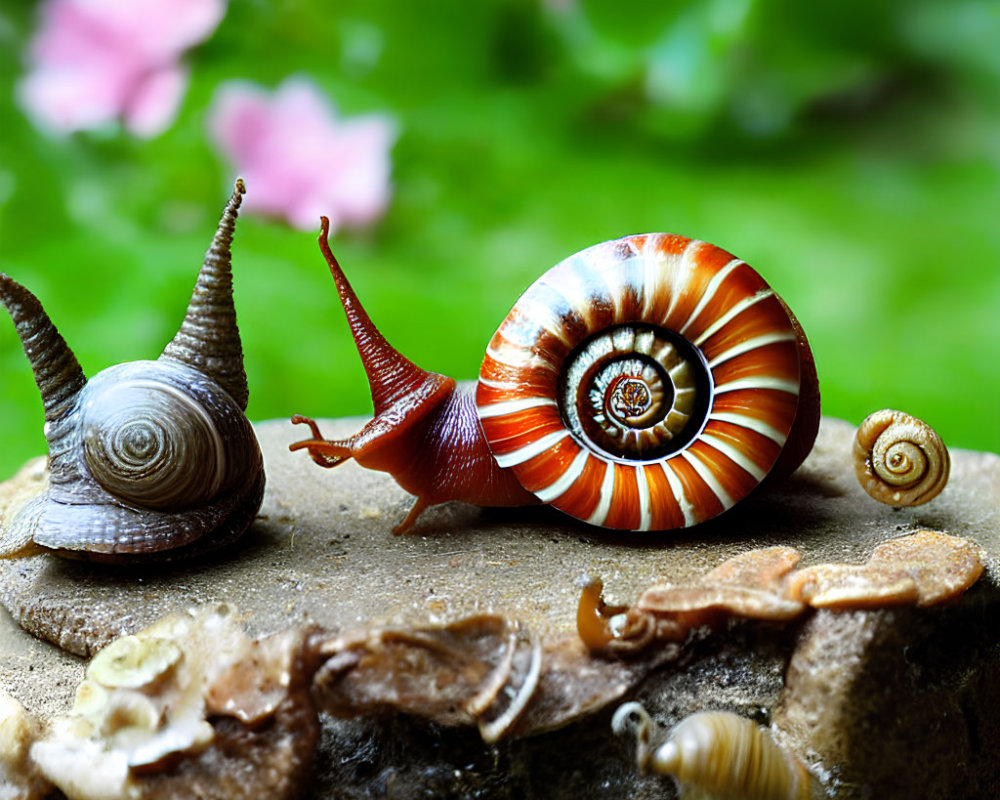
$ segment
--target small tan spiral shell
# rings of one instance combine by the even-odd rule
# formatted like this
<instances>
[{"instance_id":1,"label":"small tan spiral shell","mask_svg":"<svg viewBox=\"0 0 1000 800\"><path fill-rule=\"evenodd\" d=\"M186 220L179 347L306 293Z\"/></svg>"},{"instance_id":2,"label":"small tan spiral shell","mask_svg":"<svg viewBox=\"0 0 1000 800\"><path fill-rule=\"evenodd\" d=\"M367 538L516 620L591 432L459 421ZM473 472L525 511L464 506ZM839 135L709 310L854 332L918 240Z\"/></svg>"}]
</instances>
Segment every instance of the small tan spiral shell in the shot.
<instances>
[{"instance_id":1,"label":"small tan spiral shell","mask_svg":"<svg viewBox=\"0 0 1000 800\"><path fill-rule=\"evenodd\" d=\"M766 730L748 719L729 712L699 712L684 718L671 730L665 742L652 750L652 721L640 703L630 702L619 707L612 720L612 729L619 734L631 732L636 738L638 767L673 777L676 781L680 798L708 800L812 800L825 796L818 781L803 764L774 740Z\"/></svg>"},{"instance_id":2,"label":"small tan spiral shell","mask_svg":"<svg viewBox=\"0 0 1000 800\"><path fill-rule=\"evenodd\" d=\"M854 448L854 463L858 480L868 494L880 502L897 507L918 505L930 501L942 491L949 477L950 460L947 448L935 430L921 420L898 410L884 409L869 415L858 428Z\"/></svg>"}]
</instances>

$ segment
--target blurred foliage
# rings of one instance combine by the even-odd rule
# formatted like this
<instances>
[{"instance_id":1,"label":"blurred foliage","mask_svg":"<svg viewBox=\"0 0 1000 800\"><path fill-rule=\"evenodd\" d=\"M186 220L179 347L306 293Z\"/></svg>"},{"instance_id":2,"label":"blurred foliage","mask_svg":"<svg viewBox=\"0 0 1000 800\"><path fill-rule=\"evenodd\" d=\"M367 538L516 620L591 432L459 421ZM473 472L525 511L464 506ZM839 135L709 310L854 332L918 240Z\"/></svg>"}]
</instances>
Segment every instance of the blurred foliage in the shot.
<instances>
[{"instance_id":1,"label":"blurred foliage","mask_svg":"<svg viewBox=\"0 0 1000 800\"><path fill-rule=\"evenodd\" d=\"M347 115L385 109L397 117L401 134L393 152L395 196L387 217L367 231L338 233L333 246L369 311L391 342L423 367L464 378L475 377L487 341L520 292L550 265L591 243L637 231L667 230L711 241L747 259L785 297L810 335L820 375L825 413L857 421L877 407L899 407L934 424L950 445L1000 451L1000 312L1000 4L983 0L898 0L886 2L559 0L392 2L385 0L234 0L214 37L189 54L192 82L175 125L155 140L136 140L113 128L59 139L40 133L13 99L38 9L6 0L0 9L0 266L38 294L89 374L118 361L154 357L174 333L234 176L207 144L203 119L219 83L237 77L273 87L290 74L308 74ZM250 417L362 415L370 409L364 377L314 237L249 216L239 223L234 250L237 303L251 385ZM0 319L0 478L43 449L41 403L12 329Z\"/></svg>"}]
</instances>

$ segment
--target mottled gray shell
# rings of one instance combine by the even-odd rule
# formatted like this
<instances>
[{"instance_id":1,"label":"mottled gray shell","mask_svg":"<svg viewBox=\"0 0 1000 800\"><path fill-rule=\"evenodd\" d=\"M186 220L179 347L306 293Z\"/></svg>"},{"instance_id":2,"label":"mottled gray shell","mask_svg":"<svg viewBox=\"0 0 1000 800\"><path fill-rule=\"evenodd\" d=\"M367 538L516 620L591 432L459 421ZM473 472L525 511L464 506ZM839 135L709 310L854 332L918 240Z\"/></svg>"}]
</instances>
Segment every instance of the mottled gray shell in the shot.
<instances>
[{"instance_id":1,"label":"mottled gray shell","mask_svg":"<svg viewBox=\"0 0 1000 800\"><path fill-rule=\"evenodd\" d=\"M0 299L11 315L42 394L49 451L49 485L43 493L26 503L4 525L0 555L13 555L33 545L80 556L108 560L167 560L213 549L235 539L250 525L261 503L264 484L263 462L255 434L245 414L248 390L232 295L230 243L244 185L239 180L202 267L183 324L157 361L132 361L107 368L87 381L75 357L34 296L6 275L0 274Z\"/></svg>"}]
</instances>

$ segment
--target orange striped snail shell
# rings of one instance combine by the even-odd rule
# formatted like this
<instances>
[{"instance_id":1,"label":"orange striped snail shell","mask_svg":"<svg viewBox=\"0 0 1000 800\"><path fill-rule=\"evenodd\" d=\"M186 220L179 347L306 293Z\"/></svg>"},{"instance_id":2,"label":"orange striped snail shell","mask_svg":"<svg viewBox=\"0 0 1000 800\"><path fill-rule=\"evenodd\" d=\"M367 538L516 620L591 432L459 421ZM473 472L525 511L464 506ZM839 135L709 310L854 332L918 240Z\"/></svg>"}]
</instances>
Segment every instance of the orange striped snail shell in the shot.
<instances>
[{"instance_id":1,"label":"orange striped snail shell","mask_svg":"<svg viewBox=\"0 0 1000 800\"><path fill-rule=\"evenodd\" d=\"M523 294L491 340L479 377L477 404L482 427L498 464L512 469L523 486L544 501L589 524L621 529L664 530L690 526L714 517L743 499L773 470L786 474L796 468L813 443L818 422L818 395L814 368L806 340L790 310L750 266L715 246L672 234L635 235L592 246L554 266Z\"/></svg>"},{"instance_id":2,"label":"orange striped snail shell","mask_svg":"<svg viewBox=\"0 0 1000 800\"><path fill-rule=\"evenodd\" d=\"M366 467L390 472L418 501L396 532L406 531L426 506L454 499L488 507L544 502L590 524L616 529L665 530L693 526L717 516L750 494L765 478L788 476L807 456L819 427L819 395L815 369L807 340L789 308L750 266L714 245L669 234L634 235L592 246L552 267L522 295L489 343L477 384L458 384L451 378L421 370L393 349L372 324L328 247L325 219L319 243L332 272L371 386L376 417L352 438L327 441L313 420L296 415L292 421L311 425L313 437L290 446L308 451L316 463L329 468L351 457Z\"/></svg>"}]
</instances>

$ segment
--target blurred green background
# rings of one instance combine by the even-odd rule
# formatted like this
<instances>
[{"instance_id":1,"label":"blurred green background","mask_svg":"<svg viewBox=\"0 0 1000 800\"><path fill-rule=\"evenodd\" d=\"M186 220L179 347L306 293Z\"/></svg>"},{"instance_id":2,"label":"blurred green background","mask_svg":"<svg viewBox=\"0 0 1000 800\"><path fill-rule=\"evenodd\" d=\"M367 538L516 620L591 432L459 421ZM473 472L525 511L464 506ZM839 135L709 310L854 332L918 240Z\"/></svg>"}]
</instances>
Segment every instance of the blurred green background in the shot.
<instances>
[{"instance_id":1,"label":"blurred green background","mask_svg":"<svg viewBox=\"0 0 1000 800\"><path fill-rule=\"evenodd\" d=\"M719 244L754 265L794 309L812 341L826 413L856 422L878 407L897 407L929 420L951 446L1000 451L1000 58L1000 3L971 0L848 1L732 0L685 2L495 0L418 2L233 0L214 37L188 54L192 80L175 124L151 141L108 130L59 138L40 133L13 100L38 9L0 1L0 267L37 293L89 375L119 361L155 357L175 331L234 176L206 139L204 114L219 83L239 77L272 88L292 73L308 76L347 114L389 111L398 121L399 137L392 152L394 196L386 217L363 232L338 231L333 247L373 318L391 342L421 366L461 378L475 377L486 343L521 291L550 265L589 244L634 232L667 230ZM370 410L365 379L313 234L248 215L238 225L234 254L237 303L251 385L250 418L358 415ZM0 318L0 478L43 449L41 403L13 328Z\"/></svg>"}]
</instances>

